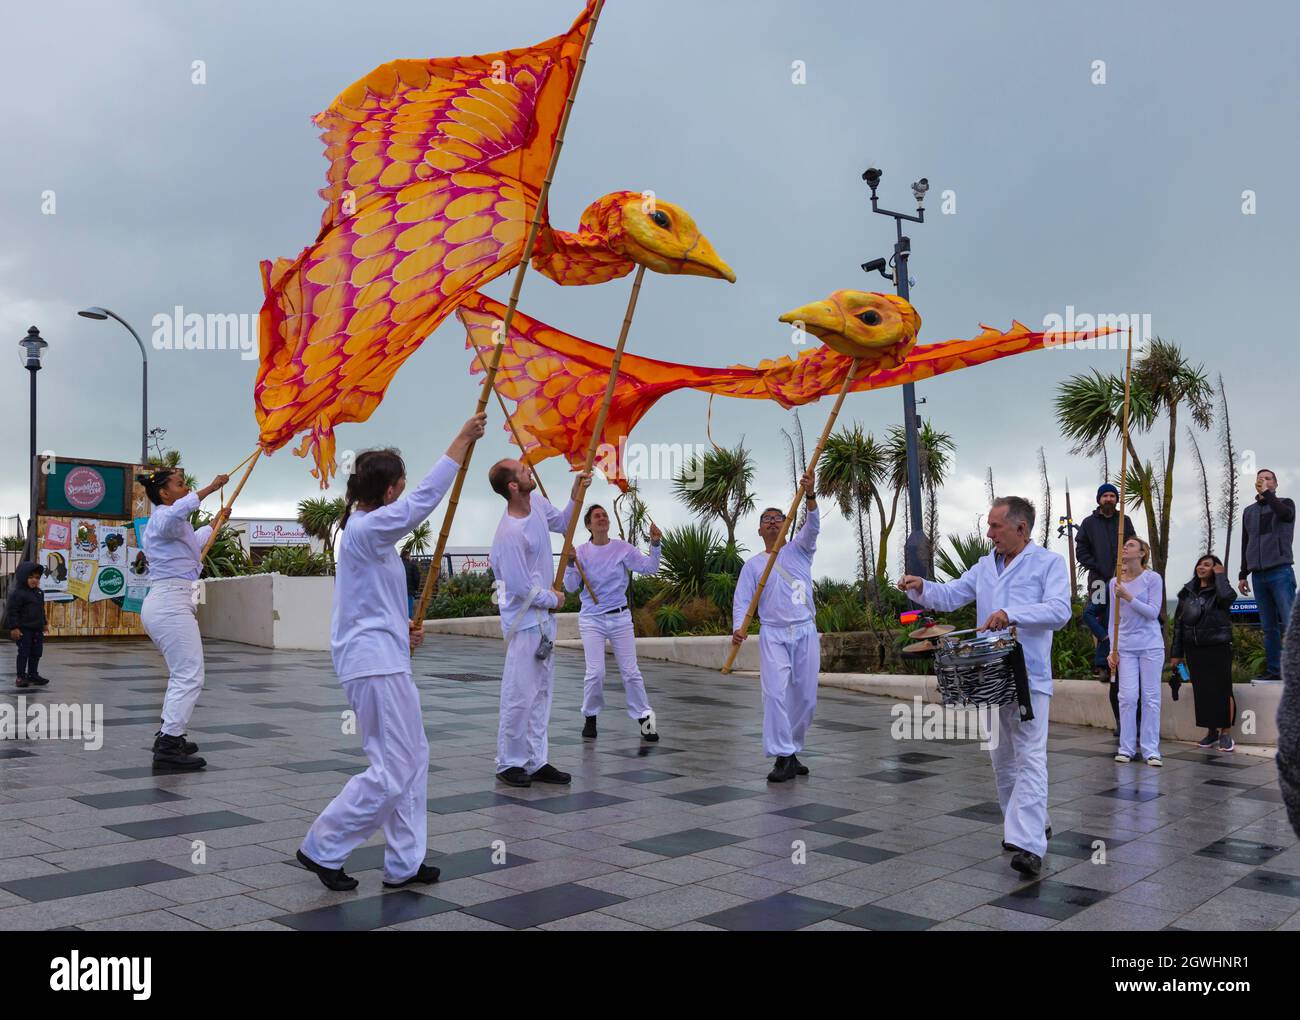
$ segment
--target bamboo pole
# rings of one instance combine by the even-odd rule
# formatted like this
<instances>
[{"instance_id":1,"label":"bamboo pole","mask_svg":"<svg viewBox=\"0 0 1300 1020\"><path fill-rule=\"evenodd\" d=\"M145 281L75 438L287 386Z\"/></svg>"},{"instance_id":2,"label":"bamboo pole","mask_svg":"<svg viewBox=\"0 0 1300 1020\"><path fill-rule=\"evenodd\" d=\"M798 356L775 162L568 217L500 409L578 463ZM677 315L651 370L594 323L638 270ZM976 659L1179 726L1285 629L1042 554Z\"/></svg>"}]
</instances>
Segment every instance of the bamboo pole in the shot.
<instances>
[{"instance_id":1,"label":"bamboo pole","mask_svg":"<svg viewBox=\"0 0 1300 1020\"><path fill-rule=\"evenodd\" d=\"M1130 326L1127 335L1123 419L1121 441L1121 481L1117 506L1117 550L1115 574L1115 584L1118 589L1122 569L1125 523L1125 487L1127 468L1130 398L1130 384L1132 353L1132 331ZM1111 653L1118 656L1119 648L1119 596L1116 592L1112 613L1114 635L1111 646ZM1111 679L1114 683L1118 671L1118 666L1110 671Z\"/></svg>"},{"instance_id":2,"label":"bamboo pole","mask_svg":"<svg viewBox=\"0 0 1300 1020\"><path fill-rule=\"evenodd\" d=\"M227 514L240 493L260 457L263 448L259 446L247 461L247 466L228 502L223 502L222 510L218 514L210 534L202 550L200 557L200 567L207 556L218 536L221 527L224 522L223 515Z\"/></svg>"},{"instance_id":3,"label":"bamboo pole","mask_svg":"<svg viewBox=\"0 0 1300 1020\"><path fill-rule=\"evenodd\" d=\"M755 614L765 586L776 562L776 558L784 544L787 532L798 510L799 503L804 495L804 486L801 480L790 509L783 522L772 552L764 569L739 630L746 634ZM846 375L829 417L809 462L809 468L815 470L826 443L831 433L847 393L858 373L860 361L855 357ZM741 646L734 643L722 669L722 674L729 674Z\"/></svg>"},{"instance_id":4,"label":"bamboo pole","mask_svg":"<svg viewBox=\"0 0 1300 1020\"><path fill-rule=\"evenodd\" d=\"M584 40L558 129L554 148L538 198L520 262L517 269L501 331L501 341L496 346L480 392L476 413L484 413L500 362L502 349L507 338L519 299L523 280L537 240L555 170L562 150L565 134L585 65L588 52L605 0L597 0ZM447 508L432 562L412 617L412 621L422 621L430 598L440 573L442 557L445 551L460 495L476 443L471 440L449 495Z\"/></svg>"},{"instance_id":5,"label":"bamboo pole","mask_svg":"<svg viewBox=\"0 0 1300 1020\"><path fill-rule=\"evenodd\" d=\"M620 333L612 360L605 394L596 419L584 462L584 472L588 474L592 471L601 436L616 385L622 356L637 302L645 271L645 265L638 265ZM574 510L569 519L554 584L556 588L561 587L567 558L573 542L573 538L582 503L581 499L575 501Z\"/></svg>"},{"instance_id":6,"label":"bamboo pole","mask_svg":"<svg viewBox=\"0 0 1300 1020\"><path fill-rule=\"evenodd\" d=\"M512 414L508 409L499 390L494 386L493 391L496 396L498 404L506 419L515 443L519 448L522 454L526 454L526 448L515 425ZM582 584L586 586L594 604L599 604L596 593L588 583L581 565L575 557L574 564L581 579ZM541 495L549 501L550 500L539 474L534 469L534 477ZM474 344L476 355L478 362L486 372L487 366L483 360L481 350Z\"/></svg>"}]
</instances>

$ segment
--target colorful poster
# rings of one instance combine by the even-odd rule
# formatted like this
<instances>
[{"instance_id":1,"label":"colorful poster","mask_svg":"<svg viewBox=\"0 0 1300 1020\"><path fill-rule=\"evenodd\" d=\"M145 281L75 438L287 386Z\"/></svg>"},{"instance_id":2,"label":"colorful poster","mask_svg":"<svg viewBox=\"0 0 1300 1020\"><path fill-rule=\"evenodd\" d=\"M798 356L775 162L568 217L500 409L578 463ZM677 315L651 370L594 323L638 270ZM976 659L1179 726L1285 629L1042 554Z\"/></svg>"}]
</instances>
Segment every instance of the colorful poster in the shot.
<instances>
[{"instance_id":1,"label":"colorful poster","mask_svg":"<svg viewBox=\"0 0 1300 1020\"><path fill-rule=\"evenodd\" d=\"M145 545L144 536L149 519L147 516L140 518L135 518L133 523L135 535L135 544L138 548L143 549Z\"/></svg>"},{"instance_id":2,"label":"colorful poster","mask_svg":"<svg viewBox=\"0 0 1300 1020\"><path fill-rule=\"evenodd\" d=\"M127 561L127 540L126 527L118 525L101 524L98 529L98 559L102 567L110 567L125 568Z\"/></svg>"},{"instance_id":3,"label":"colorful poster","mask_svg":"<svg viewBox=\"0 0 1300 1020\"><path fill-rule=\"evenodd\" d=\"M140 614L144 600L149 590L149 585L139 585L128 580L125 598L121 605L122 611L131 613Z\"/></svg>"},{"instance_id":4,"label":"colorful poster","mask_svg":"<svg viewBox=\"0 0 1300 1020\"><path fill-rule=\"evenodd\" d=\"M146 586L150 583L150 577L147 557L143 550L130 545L126 551L126 562L125 569L129 585L138 585L142 584Z\"/></svg>"},{"instance_id":5,"label":"colorful poster","mask_svg":"<svg viewBox=\"0 0 1300 1020\"><path fill-rule=\"evenodd\" d=\"M98 559L99 553L99 533L100 523L92 519L76 518L71 521L71 549L72 557L79 559Z\"/></svg>"},{"instance_id":6,"label":"colorful poster","mask_svg":"<svg viewBox=\"0 0 1300 1020\"><path fill-rule=\"evenodd\" d=\"M54 550L69 550L71 535L71 525L67 522L47 519L44 524L44 529L41 538L41 544L45 549Z\"/></svg>"},{"instance_id":7,"label":"colorful poster","mask_svg":"<svg viewBox=\"0 0 1300 1020\"><path fill-rule=\"evenodd\" d=\"M115 566L99 565L93 580L88 600L93 603L124 596L126 589L126 574L122 568Z\"/></svg>"},{"instance_id":8,"label":"colorful poster","mask_svg":"<svg viewBox=\"0 0 1300 1020\"><path fill-rule=\"evenodd\" d=\"M89 601L93 585L99 569L98 561L91 559L76 559L69 562L69 575L66 590L76 598Z\"/></svg>"},{"instance_id":9,"label":"colorful poster","mask_svg":"<svg viewBox=\"0 0 1300 1020\"><path fill-rule=\"evenodd\" d=\"M63 551L48 548L42 545L37 555L37 560L43 568L43 573L40 584L41 589L48 594L54 592L66 592L69 574L66 547Z\"/></svg>"}]
</instances>

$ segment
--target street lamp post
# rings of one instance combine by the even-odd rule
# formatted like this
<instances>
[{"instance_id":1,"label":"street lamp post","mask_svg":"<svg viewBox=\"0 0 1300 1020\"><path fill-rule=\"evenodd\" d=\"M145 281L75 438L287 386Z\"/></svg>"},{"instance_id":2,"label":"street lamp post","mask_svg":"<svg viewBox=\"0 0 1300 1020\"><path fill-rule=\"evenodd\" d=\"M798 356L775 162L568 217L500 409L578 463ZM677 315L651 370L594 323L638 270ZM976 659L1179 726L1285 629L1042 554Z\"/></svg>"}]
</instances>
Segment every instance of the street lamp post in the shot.
<instances>
[{"instance_id":1,"label":"street lamp post","mask_svg":"<svg viewBox=\"0 0 1300 1020\"><path fill-rule=\"evenodd\" d=\"M34 560L36 555L37 483L36 472L37 440L36 436L37 416L37 372L41 369L44 350L49 344L40 336L37 326L31 326L19 344L21 350L20 359L30 376L30 438L29 483L30 493L28 525L24 550L24 560Z\"/></svg>"},{"instance_id":2,"label":"street lamp post","mask_svg":"<svg viewBox=\"0 0 1300 1020\"><path fill-rule=\"evenodd\" d=\"M918 423L914 383L903 384L904 421L908 480L909 529L904 548L906 574L925 576L928 569L928 540L923 531L919 458ZM928 178L923 178L913 183L912 190L917 203L915 215L879 208L876 192L882 175L881 169L873 167L865 170L862 176L870 187L872 212L893 217L896 227L896 240L893 259L888 263L882 257L863 264L861 268L867 272L877 271L894 282L898 296L909 300L910 290L908 263L910 255L910 238L902 233L902 221L924 223L923 200L929 188ZM887 271L886 265L893 265L893 274Z\"/></svg>"},{"instance_id":3,"label":"street lamp post","mask_svg":"<svg viewBox=\"0 0 1300 1020\"><path fill-rule=\"evenodd\" d=\"M80 316L97 320L114 319L124 326L136 340L142 356L142 430L140 464L148 464L148 417L147 350L140 336L128 322L112 311L98 306L93 306L79 311Z\"/></svg>"}]
</instances>

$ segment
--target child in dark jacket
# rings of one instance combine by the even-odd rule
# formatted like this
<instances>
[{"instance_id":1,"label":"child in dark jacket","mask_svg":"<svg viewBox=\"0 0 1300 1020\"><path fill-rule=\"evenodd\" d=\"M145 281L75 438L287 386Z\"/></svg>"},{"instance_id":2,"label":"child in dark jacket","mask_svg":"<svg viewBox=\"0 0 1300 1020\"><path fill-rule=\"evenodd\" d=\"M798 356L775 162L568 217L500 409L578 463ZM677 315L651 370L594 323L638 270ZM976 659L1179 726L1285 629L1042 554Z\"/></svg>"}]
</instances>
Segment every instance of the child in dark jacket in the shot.
<instances>
[{"instance_id":1,"label":"child in dark jacket","mask_svg":"<svg viewBox=\"0 0 1300 1020\"><path fill-rule=\"evenodd\" d=\"M39 587L44 568L33 562L24 562L19 564L15 572L14 583L6 605L4 627L18 646L17 657L16 685L20 688L46 685L49 680L39 675L38 666L43 650L44 632L48 629L43 592Z\"/></svg>"}]
</instances>

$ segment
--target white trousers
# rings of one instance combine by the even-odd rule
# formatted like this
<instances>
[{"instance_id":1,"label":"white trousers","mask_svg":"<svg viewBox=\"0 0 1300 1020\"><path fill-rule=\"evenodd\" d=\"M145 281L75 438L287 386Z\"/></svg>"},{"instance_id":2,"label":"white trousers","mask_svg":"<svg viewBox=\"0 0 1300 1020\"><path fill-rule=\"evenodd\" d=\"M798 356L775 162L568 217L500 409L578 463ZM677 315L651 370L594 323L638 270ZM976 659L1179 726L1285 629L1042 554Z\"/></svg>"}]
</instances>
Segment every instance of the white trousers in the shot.
<instances>
[{"instance_id":1,"label":"white trousers","mask_svg":"<svg viewBox=\"0 0 1300 1020\"><path fill-rule=\"evenodd\" d=\"M1051 696L1031 691L1034 720L1021 723L1017 704L1000 706L998 710L998 731L996 744L990 751L1000 805L1004 818L1004 841L1042 857L1047 849L1046 830L1050 824L1047 807L1048 792L1047 745Z\"/></svg>"},{"instance_id":2,"label":"white trousers","mask_svg":"<svg viewBox=\"0 0 1300 1020\"><path fill-rule=\"evenodd\" d=\"M519 766L531 775L548 761L547 732L554 688L554 652L543 661L535 656L544 629L552 636L555 628L552 622L549 627L535 626L516 631L512 636L506 652L501 688L496 763L497 773Z\"/></svg>"},{"instance_id":3,"label":"white trousers","mask_svg":"<svg viewBox=\"0 0 1300 1020\"><path fill-rule=\"evenodd\" d=\"M355 714L370 767L351 778L310 827L301 847L304 854L320 865L331 868L342 867L349 854L382 827L385 840L384 881L401 882L414 875L424 861L427 850L427 787L429 747L424 729L417 687L409 673L362 677L342 682L343 690Z\"/></svg>"},{"instance_id":4,"label":"white trousers","mask_svg":"<svg viewBox=\"0 0 1300 1020\"><path fill-rule=\"evenodd\" d=\"M626 609L619 613L581 614L578 622L584 649L586 664L582 712L586 716L597 716L604 706L605 654L606 640L610 643L623 683L629 717L639 721L651 712L643 679L637 663L633 622L631 612Z\"/></svg>"},{"instance_id":5,"label":"white trousers","mask_svg":"<svg viewBox=\"0 0 1300 1020\"><path fill-rule=\"evenodd\" d=\"M763 624L759 632L760 673L764 714L763 737L765 754L774 757L787 757L802 751L807 730L813 719L816 705L817 681L820 664L820 639L814 623L811 621L790 627L776 627Z\"/></svg>"},{"instance_id":6,"label":"white trousers","mask_svg":"<svg viewBox=\"0 0 1300 1020\"><path fill-rule=\"evenodd\" d=\"M1161 673L1164 662L1164 648L1136 651L1120 651L1118 670L1118 699L1120 710L1121 752L1131 757L1136 755L1135 743L1139 743L1143 758L1159 757L1161 698ZM1138 735L1137 710L1139 698L1141 702L1141 727Z\"/></svg>"},{"instance_id":7,"label":"white trousers","mask_svg":"<svg viewBox=\"0 0 1300 1020\"><path fill-rule=\"evenodd\" d=\"M146 632L165 659L169 674L162 712L162 733L178 737L186 732L192 713L204 685L204 663L202 643L197 620L193 581L173 578L154 581L141 607L141 621Z\"/></svg>"}]
</instances>

